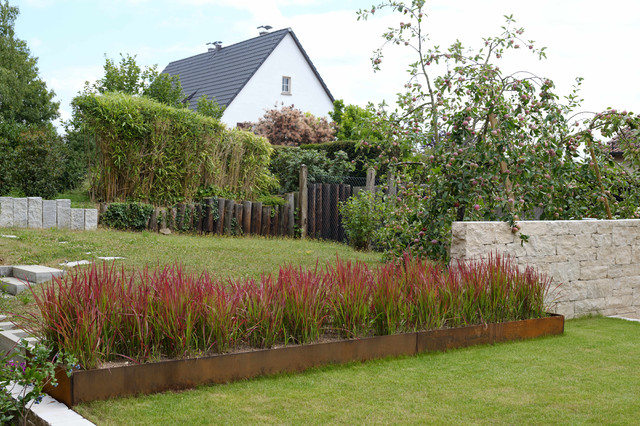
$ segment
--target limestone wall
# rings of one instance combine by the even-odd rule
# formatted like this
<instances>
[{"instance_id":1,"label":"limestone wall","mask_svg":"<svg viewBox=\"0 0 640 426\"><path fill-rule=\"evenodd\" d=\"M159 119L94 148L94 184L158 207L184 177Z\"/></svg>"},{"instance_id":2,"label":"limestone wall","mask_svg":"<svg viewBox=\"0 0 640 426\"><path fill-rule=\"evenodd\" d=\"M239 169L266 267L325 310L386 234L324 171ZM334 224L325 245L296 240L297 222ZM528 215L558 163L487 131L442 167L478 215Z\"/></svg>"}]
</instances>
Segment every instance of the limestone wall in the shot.
<instances>
[{"instance_id":1,"label":"limestone wall","mask_svg":"<svg viewBox=\"0 0 640 426\"><path fill-rule=\"evenodd\" d=\"M640 315L640 220L585 220L581 221L518 221L522 234L529 235L529 241L521 244L520 238L512 233L509 226L502 222L454 222L452 228L451 259L481 258L492 252L506 253L517 259L518 264L534 266L554 279L554 283L546 299L552 311L570 318L591 313L599 313L605 315Z\"/></svg>"},{"instance_id":2,"label":"limestone wall","mask_svg":"<svg viewBox=\"0 0 640 426\"><path fill-rule=\"evenodd\" d=\"M70 199L44 200L39 197L18 198L0 197L0 227L31 228L49 228L56 227L61 229L84 230L97 230L98 218L97 209L72 208Z\"/></svg>"}]
</instances>

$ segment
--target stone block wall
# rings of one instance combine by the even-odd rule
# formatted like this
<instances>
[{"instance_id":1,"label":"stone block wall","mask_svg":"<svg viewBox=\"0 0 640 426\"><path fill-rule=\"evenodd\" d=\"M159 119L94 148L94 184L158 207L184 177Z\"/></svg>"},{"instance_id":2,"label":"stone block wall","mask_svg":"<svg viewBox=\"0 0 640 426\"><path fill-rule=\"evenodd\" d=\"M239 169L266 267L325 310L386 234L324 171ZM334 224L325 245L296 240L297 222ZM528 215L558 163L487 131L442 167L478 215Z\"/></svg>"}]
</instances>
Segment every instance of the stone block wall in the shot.
<instances>
[{"instance_id":1,"label":"stone block wall","mask_svg":"<svg viewBox=\"0 0 640 426\"><path fill-rule=\"evenodd\" d=\"M97 230L98 218L97 209L72 208L70 199L44 200L39 197L18 198L0 197L0 227L15 228L49 228L56 227L62 229L85 230Z\"/></svg>"},{"instance_id":2,"label":"stone block wall","mask_svg":"<svg viewBox=\"0 0 640 426\"><path fill-rule=\"evenodd\" d=\"M518 223L521 227L521 233L529 236L528 242L521 243L521 239L512 233L508 224L501 222L454 222L452 228L451 259L475 259L484 257L491 253L507 254L516 259L518 264L533 266L553 279L552 287L546 298L551 310L569 318L588 314L619 315L640 315L640 220L584 220L580 221L523 221Z\"/></svg>"}]
</instances>

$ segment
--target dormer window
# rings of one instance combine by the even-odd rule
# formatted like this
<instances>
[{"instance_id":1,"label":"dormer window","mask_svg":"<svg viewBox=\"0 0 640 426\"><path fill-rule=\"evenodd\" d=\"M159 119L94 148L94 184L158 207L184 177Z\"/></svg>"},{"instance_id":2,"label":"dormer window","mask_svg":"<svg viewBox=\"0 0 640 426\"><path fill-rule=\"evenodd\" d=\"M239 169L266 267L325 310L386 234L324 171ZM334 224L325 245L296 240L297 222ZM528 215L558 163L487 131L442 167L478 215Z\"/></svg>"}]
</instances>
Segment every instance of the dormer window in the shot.
<instances>
[{"instance_id":1,"label":"dormer window","mask_svg":"<svg viewBox=\"0 0 640 426\"><path fill-rule=\"evenodd\" d=\"M282 94L285 95L291 95L291 77L286 76L282 76Z\"/></svg>"}]
</instances>

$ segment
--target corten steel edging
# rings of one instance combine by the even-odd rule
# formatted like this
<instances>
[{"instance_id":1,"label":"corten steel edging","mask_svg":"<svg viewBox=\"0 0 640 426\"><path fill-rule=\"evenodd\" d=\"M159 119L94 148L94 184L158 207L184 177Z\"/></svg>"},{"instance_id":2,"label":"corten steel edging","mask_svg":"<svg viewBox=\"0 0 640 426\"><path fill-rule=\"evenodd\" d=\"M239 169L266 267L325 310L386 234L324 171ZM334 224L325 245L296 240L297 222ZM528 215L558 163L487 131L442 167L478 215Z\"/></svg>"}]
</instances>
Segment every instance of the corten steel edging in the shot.
<instances>
[{"instance_id":1,"label":"corten steel edging","mask_svg":"<svg viewBox=\"0 0 640 426\"><path fill-rule=\"evenodd\" d=\"M223 383L265 375L286 372L298 372L310 368L329 364L368 360L390 356L411 355L426 351L437 351L479 344L529 338L552 334L562 334L564 319L561 315L546 318L480 326L476 326L339 341L209 356L195 359L176 360L95 370L75 371L69 379L63 371L58 374L59 387L46 390L50 395L70 406L80 403L123 396L154 393L169 390L185 389L205 384Z\"/></svg>"},{"instance_id":2,"label":"corten steel edging","mask_svg":"<svg viewBox=\"0 0 640 426\"><path fill-rule=\"evenodd\" d=\"M470 326L457 328L430 330L417 333L417 352L440 351L483 344L487 344L540 337L548 335L555 335L564 333L564 316L551 313L549 317L534 319Z\"/></svg>"}]
</instances>

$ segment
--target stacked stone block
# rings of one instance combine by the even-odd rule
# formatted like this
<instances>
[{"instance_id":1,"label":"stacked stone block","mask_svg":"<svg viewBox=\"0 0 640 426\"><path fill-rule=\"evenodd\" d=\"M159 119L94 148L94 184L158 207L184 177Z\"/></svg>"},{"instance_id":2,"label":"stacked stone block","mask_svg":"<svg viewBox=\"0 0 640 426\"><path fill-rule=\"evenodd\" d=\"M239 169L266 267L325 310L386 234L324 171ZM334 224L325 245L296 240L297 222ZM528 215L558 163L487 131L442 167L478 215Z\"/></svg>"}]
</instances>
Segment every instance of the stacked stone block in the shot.
<instances>
[{"instance_id":1,"label":"stacked stone block","mask_svg":"<svg viewBox=\"0 0 640 426\"><path fill-rule=\"evenodd\" d=\"M455 222L452 227L451 259L470 259L486 257L490 253L507 254L516 259L518 264L533 266L554 280L546 299L552 311L570 318L587 314L620 315L640 315L640 220L583 220L579 221L525 221L517 223L521 226L520 233L529 236L528 242L522 242L518 234L513 234L508 224L501 222Z\"/></svg>"},{"instance_id":2,"label":"stacked stone block","mask_svg":"<svg viewBox=\"0 0 640 426\"><path fill-rule=\"evenodd\" d=\"M85 230L97 230L98 218L97 209L72 208L70 199L44 200L40 197L17 198L5 197L0 197L0 228L49 228L56 227L60 229Z\"/></svg>"}]
</instances>

